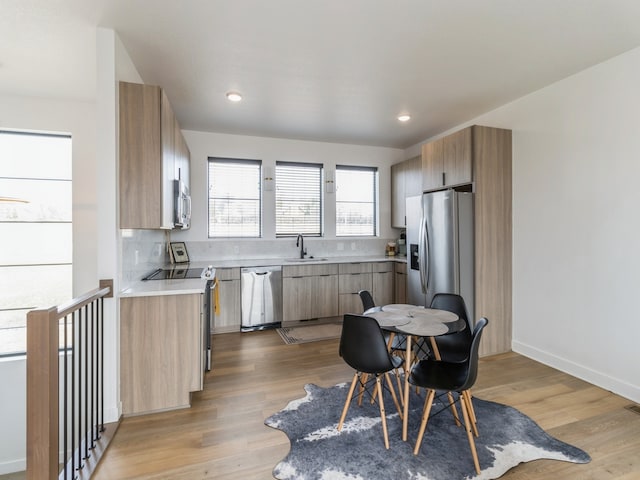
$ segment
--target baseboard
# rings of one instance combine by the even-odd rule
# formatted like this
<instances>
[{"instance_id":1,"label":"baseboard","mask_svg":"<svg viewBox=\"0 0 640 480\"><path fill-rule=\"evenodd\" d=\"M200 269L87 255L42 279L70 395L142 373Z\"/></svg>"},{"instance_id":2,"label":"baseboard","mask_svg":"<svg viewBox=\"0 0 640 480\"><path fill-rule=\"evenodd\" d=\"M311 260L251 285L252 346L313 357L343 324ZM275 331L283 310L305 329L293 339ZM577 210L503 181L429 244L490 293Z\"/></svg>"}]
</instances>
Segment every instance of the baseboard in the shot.
<instances>
[{"instance_id":1,"label":"baseboard","mask_svg":"<svg viewBox=\"0 0 640 480\"><path fill-rule=\"evenodd\" d=\"M583 380L628 399L636 403L640 403L640 386L630 384L624 381L578 364L566 359L517 341L512 341L512 348L513 351L556 369Z\"/></svg>"},{"instance_id":2,"label":"baseboard","mask_svg":"<svg viewBox=\"0 0 640 480\"><path fill-rule=\"evenodd\" d=\"M10 474L11 473L22 472L26 470L26 458L22 459L14 460L6 462L0 462L0 475Z\"/></svg>"}]
</instances>

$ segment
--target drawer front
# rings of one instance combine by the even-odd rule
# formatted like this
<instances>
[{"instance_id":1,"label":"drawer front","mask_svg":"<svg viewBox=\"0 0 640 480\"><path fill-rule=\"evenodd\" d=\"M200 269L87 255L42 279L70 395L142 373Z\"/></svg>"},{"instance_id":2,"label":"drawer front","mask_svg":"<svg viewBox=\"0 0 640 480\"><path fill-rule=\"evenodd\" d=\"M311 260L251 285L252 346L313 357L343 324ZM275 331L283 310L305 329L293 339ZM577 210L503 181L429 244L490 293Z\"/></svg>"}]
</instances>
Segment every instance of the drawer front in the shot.
<instances>
[{"instance_id":1,"label":"drawer front","mask_svg":"<svg viewBox=\"0 0 640 480\"><path fill-rule=\"evenodd\" d=\"M359 262L355 263L343 263L339 264L339 274L367 273L372 272L372 263L368 262Z\"/></svg>"},{"instance_id":2,"label":"drawer front","mask_svg":"<svg viewBox=\"0 0 640 480\"><path fill-rule=\"evenodd\" d=\"M338 264L315 264L313 265L287 265L283 266L283 277L295 277L310 276L333 275L338 275Z\"/></svg>"},{"instance_id":3,"label":"drawer front","mask_svg":"<svg viewBox=\"0 0 640 480\"><path fill-rule=\"evenodd\" d=\"M395 272L397 273L406 274L407 272L407 266L406 262L401 263L397 262L395 264Z\"/></svg>"},{"instance_id":4,"label":"drawer front","mask_svg":"<svg viewBox=\"0 0 640 480\"><path fill-rule=\"evenodd\" d=\"M358 291L365 290L372 291L372 275L369 273L358 273L354 274L339 275L339 294L357 294Z\"/></svg>"},{"instance_id":5,"label":"drawer front","mask_svg":"<svg viewBox=\"0 0 640 480\"><path fill-rule=\"evenodd\" d=\"M240 268L216 268L215 273L217 279L222 281L231 280L240 280Z\"/></svg>"},{"instance_id":6,"label":"drawer front","mask_svg":"<svg viewBox=\"0 0 640 480\"><path fill-rule=\"evenodd\" d=\"M394 270L394 262L375 262L377 263L372 263L372 272L376 273L377 272L393 272Z\"/></svg>"}]
</instances>

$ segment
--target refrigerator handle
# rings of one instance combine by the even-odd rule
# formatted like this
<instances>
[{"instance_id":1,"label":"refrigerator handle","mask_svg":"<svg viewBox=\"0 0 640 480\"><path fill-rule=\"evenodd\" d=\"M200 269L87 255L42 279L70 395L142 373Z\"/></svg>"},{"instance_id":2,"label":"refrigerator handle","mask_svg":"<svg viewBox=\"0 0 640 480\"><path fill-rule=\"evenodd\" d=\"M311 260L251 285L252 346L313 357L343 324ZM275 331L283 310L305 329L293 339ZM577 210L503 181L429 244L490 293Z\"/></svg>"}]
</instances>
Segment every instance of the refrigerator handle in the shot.
<instances>
[{"instance_id":1,"label":"refrigerator handle","mask_svg":"<svg viewBox=\"0 0 640 480\"><path fill-rule=\"evenodd\" d=\"M426 220L423 216L420 223L418 247L419 267L420 280L422 292L426 294L428 287L429 255L428 254L428 242L426 224Z\"/></svg>"}]
</instances>

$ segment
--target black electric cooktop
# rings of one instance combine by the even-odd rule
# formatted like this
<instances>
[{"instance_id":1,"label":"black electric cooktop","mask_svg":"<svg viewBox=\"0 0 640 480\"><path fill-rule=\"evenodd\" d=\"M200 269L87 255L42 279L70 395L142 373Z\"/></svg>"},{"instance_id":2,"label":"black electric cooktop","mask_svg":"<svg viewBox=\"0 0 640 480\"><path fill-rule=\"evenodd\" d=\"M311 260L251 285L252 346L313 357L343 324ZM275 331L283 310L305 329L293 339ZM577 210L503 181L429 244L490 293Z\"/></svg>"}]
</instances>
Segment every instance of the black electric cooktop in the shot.
<instances>
[{"instance_id":1,"label":"black electric cooktop","mask_svg":"<svg viewBox=\"0 0 640 480\"><path fill-rule=\"evenodd\" d=\"M146 277L141 280L156 280L179 279L201 278L203 272L203 268L183 268L175 267L172 269L159 269L153 272Z\"/></svg>"}]
</instances>

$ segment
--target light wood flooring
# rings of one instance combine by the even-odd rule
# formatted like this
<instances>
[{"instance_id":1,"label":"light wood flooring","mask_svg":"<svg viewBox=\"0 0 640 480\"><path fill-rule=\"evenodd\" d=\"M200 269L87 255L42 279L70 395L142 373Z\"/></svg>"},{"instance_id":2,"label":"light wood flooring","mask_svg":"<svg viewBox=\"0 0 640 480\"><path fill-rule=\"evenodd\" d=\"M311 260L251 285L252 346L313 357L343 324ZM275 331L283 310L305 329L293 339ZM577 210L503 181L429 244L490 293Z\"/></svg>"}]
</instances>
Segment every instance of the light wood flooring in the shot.
<instances>
[{"instance_id":1,"label":"light wood flooring","mask_svg":"<svg viewBox=\"0 0 640 480\"><path fill-rule=\"evenodd\" d=\"M213 371L207 374L205 390L194 395L191 409L125 418L94 479L212 479L223 480L272 479L271 469L288 453L289 443L286 434L263 425L264 419L282 408L291 400L304 396L303 384L312 383L325 387L350 380L353 371L337 355L338 339L297 345L285 345L275 331L214 335ZM557 461L539 460L518 466L502 477L507 480L606 479L640 479L640 415L626 409L630 401L514 353L508 353L482 359L478 381L473 391L476 397L512 405L533 418L551 435L586 450L592 457L591 464L581 465Z\"/></svg>"}]
</instances>

